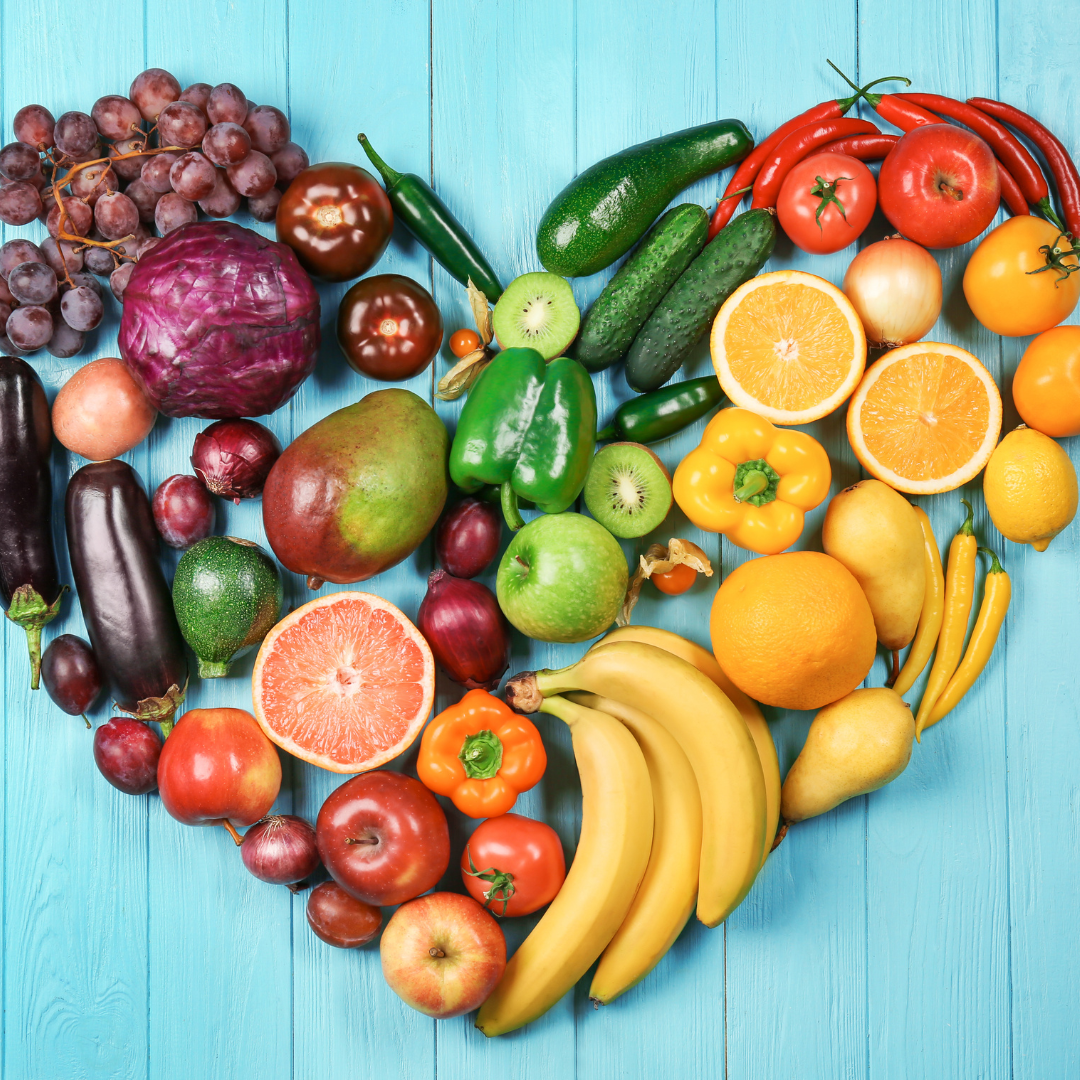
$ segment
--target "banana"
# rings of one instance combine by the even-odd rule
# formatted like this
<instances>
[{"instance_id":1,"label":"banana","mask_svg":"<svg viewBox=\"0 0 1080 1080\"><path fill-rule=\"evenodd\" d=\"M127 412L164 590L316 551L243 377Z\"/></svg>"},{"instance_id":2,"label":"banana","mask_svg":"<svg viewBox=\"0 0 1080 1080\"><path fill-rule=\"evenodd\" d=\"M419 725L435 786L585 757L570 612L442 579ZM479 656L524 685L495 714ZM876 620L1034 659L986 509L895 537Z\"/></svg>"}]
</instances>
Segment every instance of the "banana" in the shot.
<instances>
[{"instance_id":1,"label":"banana","mask_svg":"<svg viewBox=\"0 0 1080 1080\"><path fill-rule=\"evenodd\" d=\"M548 1010L580 979L609 943L627 915L649 861L653 823L653 805L648 767L634 736L615 718L557 696L541 702L539 710L558 717L569 725L582 788L582 824L577 850L564 884L536 926L511 958L499 983L478 1012L476 1027L489 1037L509 1032L534 1020Z\"/></svg>"},{"instance_id":2,"label":"banana","mask_svg":"<svg viewBox=\"0 0 1080 1080\"><path fill-rule=\"evenodd\" d=\"M680 657L690 663L714 682L737 708L746 722L758 752L766 787L766 842L763 863L767 858L778 829L780 813L781 781L777 752L770 730L758 705L731 682L711 652L696 643L669 631L653 627L632 625L616 629L600 640L597 645L618 641L635 641L655 646Z\"/></svg>"},{"instance_id":3,"label":"banana","mask_svg":"<svg viewBox=\"0 0 1080 1080\"><path fill-rule=\"evenodd\" d=\"M701 801L692 766L673 736L658 722L631 706L595 695L576 692L568 696L577 703L610 714L627 726L642 749L650 776L654 810L653 838L648 866L628 914L600 959L590 987L590 999L599 1004L608 1004L647 975L672 946L693 911L697 890L701 847L702 821Z\"/></svg>"},{"instance_id":4,"label":"banana","mask_svg":"<svg viewBox=\"0 0 1080 1080\"><path fill-rule=\"evenodd\" d=\"M764 777L755 745L742 716L718 687L689 663L655 646L629 641L618 641L594 647L576 664L562 670L524 673L511 679L506 688L506 700L521 712L535 712L541 698L573 690L582 690L630 704L657 720L675 737L691 763L697 779L703 810L703 831L697 911L698 919L712 927L727 917L749 891L764 856L766 799Z\"/></svg>"}]
</instances>

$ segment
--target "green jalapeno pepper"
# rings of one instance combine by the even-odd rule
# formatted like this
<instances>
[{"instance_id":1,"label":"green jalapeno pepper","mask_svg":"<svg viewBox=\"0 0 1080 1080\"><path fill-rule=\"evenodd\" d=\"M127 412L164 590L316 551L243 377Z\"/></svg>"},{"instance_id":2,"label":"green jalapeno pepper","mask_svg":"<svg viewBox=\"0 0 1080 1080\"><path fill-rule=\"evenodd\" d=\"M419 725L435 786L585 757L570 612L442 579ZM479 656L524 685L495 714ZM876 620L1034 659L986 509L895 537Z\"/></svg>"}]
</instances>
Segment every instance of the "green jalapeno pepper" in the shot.
<instances>
[{"instance_id":1,"label":"green jalapeno pepper","mask_svg":"<svg viewBox=\"0 0 1080 1080\"><path fill-rule=\"evenodd\" d=\"M668 385L631 399L621 405L608 425L597 434L597 441L617 440L650 443L665 439L690 425L720 403L724 395L715 374Z\"/></svg>"}]
</instances>

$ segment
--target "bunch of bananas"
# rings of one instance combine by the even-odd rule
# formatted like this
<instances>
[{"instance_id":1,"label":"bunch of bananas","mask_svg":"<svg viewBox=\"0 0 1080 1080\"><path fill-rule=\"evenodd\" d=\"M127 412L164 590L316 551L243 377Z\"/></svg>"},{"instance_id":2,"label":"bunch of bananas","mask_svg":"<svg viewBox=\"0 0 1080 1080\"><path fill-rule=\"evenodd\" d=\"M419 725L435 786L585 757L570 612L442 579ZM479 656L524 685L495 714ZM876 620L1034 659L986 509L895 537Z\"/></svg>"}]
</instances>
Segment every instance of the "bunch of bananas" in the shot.
<instances>
[{"instance_id":1,"label":"bunch of bananas","mask_svg":"<svg viewBox=\"0 0 1080 1080\"><path fill-rule=\"evenodd\" d=\"M757 706L731 684L709 652L671 632L645 627L626 627L609 634L570 668L517 675L507 686L507 699L518 711L551 713L569 725L581 781L583 804L580 843L562 889L507 966L505 974L478 1014L476 1026L488 1036L503 1034L531 1022L554 1005L601 956L589 993L595 1002L606 1004L641 980L672 946L696 905L698 918L710 928L722 922L746 895L765 860L778 824L780 783L777 755L767 726Z\"/></svg>"}]
</instances>

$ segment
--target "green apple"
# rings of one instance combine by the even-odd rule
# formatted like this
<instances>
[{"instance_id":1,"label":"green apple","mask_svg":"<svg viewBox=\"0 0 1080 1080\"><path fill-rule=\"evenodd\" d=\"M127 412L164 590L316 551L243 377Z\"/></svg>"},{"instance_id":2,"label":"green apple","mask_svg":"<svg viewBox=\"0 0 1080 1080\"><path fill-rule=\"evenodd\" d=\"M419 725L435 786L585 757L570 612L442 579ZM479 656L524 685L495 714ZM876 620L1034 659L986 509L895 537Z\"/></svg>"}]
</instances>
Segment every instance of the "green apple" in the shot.
<instances>
[{"instance_id":1,"label":"green apple","mask_svg":"<svg viewBox=\"0 0 1080 1080\"><path fill-rule=\"evenodd\" d=\"M578 643L598 635L612 624L624 599L628 578L627 562L618 541L594 519L572 512L540 516L529 523L513 538L500 563L497 576L497 597L504 614L518 630L537 641Z\"/></svg>"}]
</instances>

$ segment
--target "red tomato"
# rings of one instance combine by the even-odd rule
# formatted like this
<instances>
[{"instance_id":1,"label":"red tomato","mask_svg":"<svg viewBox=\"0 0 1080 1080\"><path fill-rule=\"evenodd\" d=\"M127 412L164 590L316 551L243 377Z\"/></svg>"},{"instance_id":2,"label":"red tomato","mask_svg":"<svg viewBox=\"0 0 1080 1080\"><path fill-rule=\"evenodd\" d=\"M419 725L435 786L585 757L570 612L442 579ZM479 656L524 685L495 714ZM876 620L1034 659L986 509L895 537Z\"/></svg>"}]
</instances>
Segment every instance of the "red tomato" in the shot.
<instances>
[{"instance_id":1,"label":"red tomato","mask_svg":"<svg viewBox=\"0 0 1080 1080\"><path fill-rule=\"evenodd\" d=\"M461 868L463 881L470 895L498 916L517 916L532 913L550 902L562 887L566 872L562 845L555 831L542 822L511 813L483 821L473 833L462 855Z\"/></svg>"},{"instance_id":2,"label":"red tomato","mask_svg":"<svg viewBox=\"0 0 1080 1080\"><path fill-rule=\"evenodd\" d=\"M876 205L877 191L874 177L865 164L851 156L835 153L824 153L808 158L794 166L785 179L778 196L777 211L782 229L798 247L810 253L827 254L841 250L856 240L870 222Z\"/></svg>"}]
</instances>

